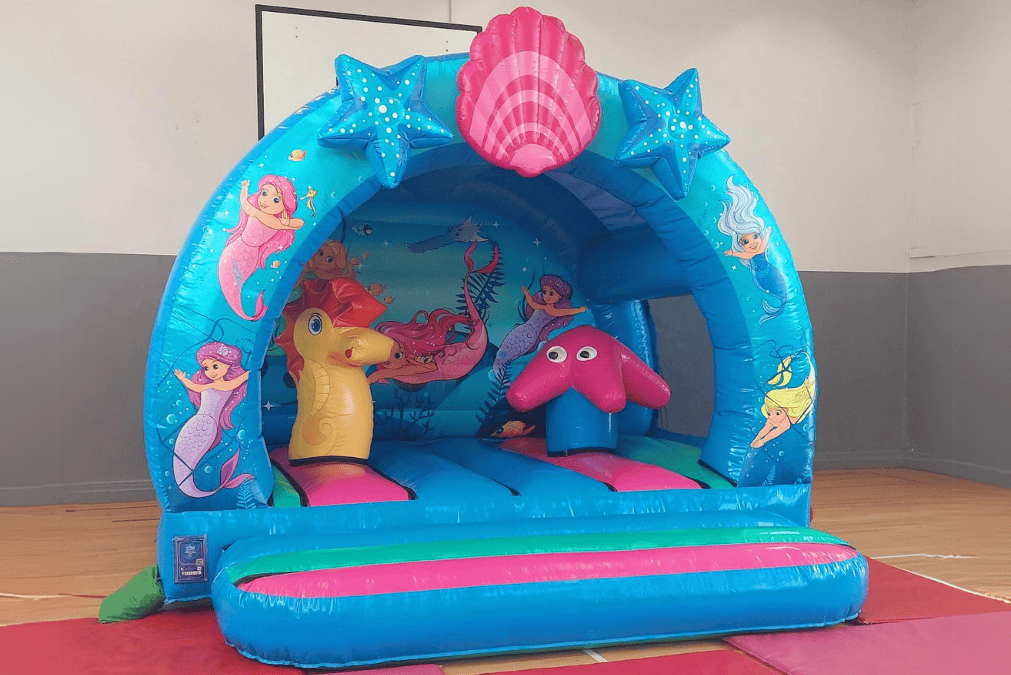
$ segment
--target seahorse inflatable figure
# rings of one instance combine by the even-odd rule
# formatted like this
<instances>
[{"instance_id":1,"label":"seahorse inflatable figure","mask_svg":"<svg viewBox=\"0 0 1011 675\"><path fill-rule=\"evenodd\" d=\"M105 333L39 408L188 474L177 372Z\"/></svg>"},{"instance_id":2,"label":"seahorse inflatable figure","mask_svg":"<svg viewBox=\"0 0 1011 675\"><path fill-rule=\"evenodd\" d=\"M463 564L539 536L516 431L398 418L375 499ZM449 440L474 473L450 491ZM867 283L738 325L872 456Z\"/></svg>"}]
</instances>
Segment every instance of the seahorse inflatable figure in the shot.
<instances>
[{"instance_id":1,"label":"seahorse inflatable figure","mask_svg":"<svg viewBox=\"0 0 1011 675\"><path fill-rule=\"evenodd\" d=\"M342 277L330 280L308 280L301 283L302 295L283 310L288 325L277 340L287 354L288 368L297 385L298 410L289 447L289 460L293 462L331 457L365 461L369 456L373 429L373 404L368 382L363 367L387 361L396 344L393 340L366 327L387 308L377 300L357 281Z\"/></svg>"}]
</instances>

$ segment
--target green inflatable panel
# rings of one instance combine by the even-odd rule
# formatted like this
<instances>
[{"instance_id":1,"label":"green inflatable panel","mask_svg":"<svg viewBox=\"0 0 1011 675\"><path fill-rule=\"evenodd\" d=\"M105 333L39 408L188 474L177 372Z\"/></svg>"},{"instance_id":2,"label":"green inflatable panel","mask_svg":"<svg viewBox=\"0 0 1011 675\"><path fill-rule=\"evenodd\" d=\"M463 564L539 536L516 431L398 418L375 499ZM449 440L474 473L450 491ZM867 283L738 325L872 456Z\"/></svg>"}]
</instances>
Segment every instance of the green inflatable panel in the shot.
<instances>
[{"instance_id":1,"label":"green inflatable panel","mask_svg":"<svg viewBox=\"0 0 1011 675\"><path fill-rule=\"evenodd\" d=\"M618 454L636 461L656 465L702 483L713 489L725 489L735 487L722 476L698 464L702 452L701 448L675 441L641 436L619 436Z\"/></svg>"},{"instance_id":2,"label":"green inflatable panel","mask_svg":"<svg viewBox=\"0 0 1011 675\"><path fill-rule=\"evenodd\" d=\"M99 622L108 623L138 619L154 613L164 605L165 598L157 565L151 565L140 571L123 586L108 596L102 601L99 612Z\"/></svg>"},{"instance_id":3,"label":"green inflatable panel","mask_svg":"<svg viewBox=\"0 0 1011 675\"><path fill-rule=\"evenodd\" d=\"M276 508L297 508L302 506L301 497L292 485L285 474L277 467L272 465L274 484L272 496L273 498L273 506Z\"/></svg>"},{"instance_id":4,"label":"green inflatable panel","mask_svg":"<svg viewBox=\"0 0 1011 675\"><path fill-rule=\"evenodd\" d=\"M752 527L748 528L727 528L574 534L563 536L535 536L425 542L349 548L293 551L265 556L230 566L227 571L233 583L260 576L316 570L409 562L501 556L579 552L632 550L671 547L683 547L751 543L824 543L848 546L845 542L829 534L805 528L778 528Z\"/></svg>"}]
</instances>

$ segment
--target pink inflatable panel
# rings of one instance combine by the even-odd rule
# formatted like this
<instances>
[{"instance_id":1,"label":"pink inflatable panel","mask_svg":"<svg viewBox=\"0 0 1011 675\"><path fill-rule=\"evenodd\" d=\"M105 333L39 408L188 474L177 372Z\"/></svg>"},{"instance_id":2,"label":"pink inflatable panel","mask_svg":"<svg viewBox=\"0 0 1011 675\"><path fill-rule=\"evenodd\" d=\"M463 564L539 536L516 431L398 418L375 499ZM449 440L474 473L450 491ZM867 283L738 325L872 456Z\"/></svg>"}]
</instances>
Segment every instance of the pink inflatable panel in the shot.
<instances>
[{"instance_id":1,"label":"pink inflatable panel","mask_svg":"<svg viewBox=\"0 0 1011 675\"><path fill-rule=\"evenodd\" d=\"M1011 613L986 614L935 618L865 626L841 626L812 631L736 636L725 639L733 646L784 672L793 675L938 675L1007 673L1009 668L1008 655L1011 651Z\"/></svg>"},{"instance_id":2,"label":"pink inflatable panel","mask_svg":"<svg viewBox=\"0 0 1011 675\"><path fill-rule=\"evenodd\" d=\"M547 454L545 438L516 438L503 442L500 448L571 470L609 485L618 492L682 489L700 489L700 485L693 480L669 470L653 465L639 462L605 452L584 452L562 457L552 457Z\"/></svg>"},{"instance_id":3,"label":"pink inflatable panel","mask_svg":"<svg viewBox=\"0 0 1011 675\"><path fill-rule=\"evenodd\" d=\"M299 490L305 494L309 506L316 506L395 501L406 501L411 498L406 489L382 476L367 466L352 462L323 462L293 466L289 463L287 446L270 451L270 458L291 480Z\"/></svg>"},{"instance_id":4,"label":"pink inflatable panel","mask_svg":"<svg viewBox=\"0 0 1011 675\"><path fill-rule=\"evenodd\" d=\"M712 546L697 546L610 551L548 553L451 559L379 564L288 573L259 577L238 585L241 590L269 595L308 598L361 596L470 587L711 572L816 565L844 561L857 556L856 551L847 547L829 544L748 543Z\"/></svg>"}]
</instances>

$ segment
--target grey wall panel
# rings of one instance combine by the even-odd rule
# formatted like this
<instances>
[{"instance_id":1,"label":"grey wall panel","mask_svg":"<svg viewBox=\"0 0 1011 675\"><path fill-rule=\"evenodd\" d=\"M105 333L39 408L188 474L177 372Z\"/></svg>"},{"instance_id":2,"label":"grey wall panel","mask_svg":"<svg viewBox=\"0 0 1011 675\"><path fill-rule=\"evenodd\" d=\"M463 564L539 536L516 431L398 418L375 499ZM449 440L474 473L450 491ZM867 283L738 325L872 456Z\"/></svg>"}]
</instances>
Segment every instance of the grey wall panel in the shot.
<instances>
[{"instance_id":1,"label":"grey wall panel","mask_svg":"<svg viewBox=\"0 0 1011 675\"><path fill-rule=\"evenodd\" d=\"M953 269L933 272L912 274L909 279L907 343L908 347L907 370L908 415L907 422L908 444L915 454L915 460L927 459L950 461L952 457L953 419L951 403L952 397L953 310L952 285Z\"/></svg>"},{"instance_id":2,"label":"grey wall panel","mask_svg":"<svg viewBox=\"0 0 1011 675\"><path fill-rule=\"evenodd\" d=\"M906 274L807 272L801 274L814 331L814 343L819 372L818 438L815 467L902 466L905 447L905 346ZM705 436L712 413L714 387L712 353L704 320L690 296L651 301L651 310L658 330L661 369L672 388L672 400L661 416L661 424L669 430Z\"/></svg>"},{"instance_id":3,"label":"grey wall panel","mask_svg":"<svg viewBox=\"0 0 1011 675\"><path fill-rule=\"evenodd\" d=\"M908 433L910 445L916 452L912 467L1011 487L1011 442L1008 431L1011 414L1011 302L1011 266L958 268L910 275L909 314L909 358L907 371L909 408Z\"/></svg>"},{"instance_id":4,"label":"grey wall panel","mask_svg":"<svg viewBox=\"0 0 1011 675\"><path fill-rule=\"evenodd\" d=\"M691 296L681 296L650 301L650 307L658 337L658 347L661 372L671 388L671 402L660 412L660 423L663 428L695 436L707 436L713 410L715 393L713 355L705 320Z\"/></svg>"},{"instance_id":5,"label":"grey wall panel","mask_svg":"<svg viewBox=\"0 0 1011 675\"><path fill-rule=\"evenodd\" d=\"M820 390L816 467L911 466L1011 486L1011 447L1007 430L1011 399L1011 266L909 274L807 272L801 274L813 323ZM173 257L90 254L4 254L0 254L0 384L0 505L152 499L142 440L142 399L144 370L152 323ZM713 370L711 348L703 319L690 297L657 300L650 304L660 339L660 365L673 390L672 402L661 414L662 425L673 430L704 436L713 410Z\"/></svg>"},{"instance_id":6,"label":"grey wall panel","mask_svg":"<svg viewBox=\"0 0 1011 675\"><path fill-rule=\"evenodd\" d=\"M951 367L952 473L974 478L981 471L992 471L993 481L1011 486L1011 441L1008 436L1011 419L1011 266L961 268L952 270L952 350Z\"/></svg>"},{"instance_id":7,"label":"grey wall panel","mask_svg":"<svg viewBox=\"0 0 1011 675\"><path fill-rule=\"evenodd\" d=\"M4 451L0 453L0 505L152 498L153 494L146 465L142 435L142 395L146 357L154 316L174 258L167 256L52 254L0 254L0 314L3 318L0 328L0 381L4 382L0 412Z\"/></svg>"},{"instance_id":8,"label":"grey wall panel","mask_svg":"<svg viewBox=\"0 0 1011 675\"><path fill-rule=\"evenodd\" d=\"M910 447L915 451L912 467L1011 487L1011 444L1008 433L1008 420L1011 415L1011 360L1007 355L1011 342L1011 266L958 268L910 275L907 383L909 413L907 430Z\"/></svg>"},{"instance_id":9,"label":"grey wall panel","mask_svg":"<svg viewBox=\"0 0 1011 675\"><path fill-rule=\"evenodd\" d=\"M801 275L814 332L815 355L818 366L818 420L815 468L844 468L864 466L900 466L904 460L906 399L906 340L905 331L907 274L806 272Z\"/></svg>"}]
</instances>

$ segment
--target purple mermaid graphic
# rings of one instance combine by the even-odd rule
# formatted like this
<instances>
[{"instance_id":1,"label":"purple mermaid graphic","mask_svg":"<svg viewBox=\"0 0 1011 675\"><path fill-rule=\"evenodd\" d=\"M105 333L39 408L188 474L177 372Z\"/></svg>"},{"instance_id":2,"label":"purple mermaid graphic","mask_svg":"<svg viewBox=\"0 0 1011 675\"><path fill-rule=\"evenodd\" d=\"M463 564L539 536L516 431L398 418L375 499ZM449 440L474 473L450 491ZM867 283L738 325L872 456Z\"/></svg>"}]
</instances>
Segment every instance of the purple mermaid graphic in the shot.
<instances>
[{"instance_id":1,"label":"purple mermaid graphic","mask_svg":"<svg viewBox=\"0 0 1011 675\"><path fill-rule=\"evenodd\" d=\"M220 443L223 430L232 429L231 413L246 394L248 374L241 366L242 352L236 347L220 342L211 342L204 345L197 351L196 358L201 367L190 380L182 370L176 370L175 375L186 388L190 399L198 411L183 425L175 441L173 463L175 481L180 490L189 497L197 498L210 496L225 488L233 488L254 477L250 474L233 475L239 459L238 451L221 466L219 486L210 491L202 490L195 485L195 472L203 457Z\"/></svg>"},{"instance_id":2,"label":"purple mermaid graphic","mask_svg":"<svg viewBox=\"0 0 1011 675\"><path fill-rule=\"evenodd\" d=\"M226 231L231 233L219 260L218 270L219 282L226 300L235 313L246 320L258 321L266 311L262 291L256 301L256 307L253 316L247 315L242 305L242 286L257 269L265 268L267 259L270 255L286 250L294 240L294 231L303 226L304 220L291 217L298 207L298 197L292 182L286 177L267 174L260 179L257 194L248 195L249 180L242 181L239 200L242 212L237 227Z\"/></svg>"},{"instance_id":3,"label":"purple mermaid graphic","mask_svg":"<svg viewBox=\"0 0 1011 675\"><path fill-rule=\"evenodd\" d=\"M571 308L572 286L559 276L547 274L542 276L540 281L541 291L532 296L526 287L522 288L526 301L523 309L524 323L513 328L504 338L497 353L492 367L494 375L499 378L503 378L507 366L517 359L534 351L540 343L548 339L550 333L565 327L571 322L573 316L586 311L586 307Z\"/></svg>"}]
</instances>

